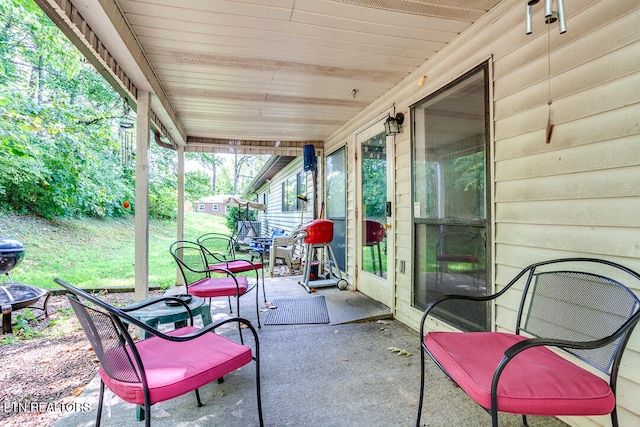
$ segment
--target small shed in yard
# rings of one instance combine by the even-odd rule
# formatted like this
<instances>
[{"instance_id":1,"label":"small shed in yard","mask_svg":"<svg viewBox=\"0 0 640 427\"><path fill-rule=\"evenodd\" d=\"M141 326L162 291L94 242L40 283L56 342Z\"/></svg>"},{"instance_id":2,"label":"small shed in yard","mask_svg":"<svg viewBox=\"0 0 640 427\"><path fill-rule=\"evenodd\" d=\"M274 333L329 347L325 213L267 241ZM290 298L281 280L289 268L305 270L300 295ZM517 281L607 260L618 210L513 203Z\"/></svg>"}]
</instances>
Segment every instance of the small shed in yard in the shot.
<instances>
[{"instance_id":1,"label":"small shed in yard","mask_svg":"<svg viewBox=\"0 0 640 427\"><path fill-rule=\"evenodd\" d=\"M202 213L219 216L224 216L227 212L227 207L224 203L224 200L230 196L226 195L214 195L201 198L193 204L193 211L195 212Z\"/></svg>"}]
</instances>

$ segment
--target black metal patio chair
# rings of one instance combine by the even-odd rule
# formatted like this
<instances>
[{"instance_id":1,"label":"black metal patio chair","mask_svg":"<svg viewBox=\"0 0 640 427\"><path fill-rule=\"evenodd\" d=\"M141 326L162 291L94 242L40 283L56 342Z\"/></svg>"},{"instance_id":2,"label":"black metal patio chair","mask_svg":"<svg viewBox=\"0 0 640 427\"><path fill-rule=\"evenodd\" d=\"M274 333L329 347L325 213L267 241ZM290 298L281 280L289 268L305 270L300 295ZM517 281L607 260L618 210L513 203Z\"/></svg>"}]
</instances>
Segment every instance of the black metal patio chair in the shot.
<instances>
[{"instance_id":1,"label":"black metal patio chair","mask_svg":"<svg viewBox=\"0 0 640 427\"><path fill-rule=\"evenodd\" d=\"M477 403L491 413L493 427L498 427L498 412L521 414L525 427L528 415L549 416L583 416L610 415L612 426L617 427L616 394L618 372L624 350L634 328L640 319L640 300L631 289L640 289L640 274L611 261L587 258L567 258L540 262L526 267L495 294L486 296L446 295L429 304L423 315L420 326L421 346L421 381L416 426L420 426L421 414L426 384L425 355L429 355L445 374ZM425 332L428 317L439 314L434 308L447 300L463 300L486 304L503 296L507 301L519 301L511 314L501 315L503 319L512 318L516 324L509 326L513 331ZM505 312L512 311L502 306Z\"/></svg>"},{"instance_id":2,"label":"black metal patio chair","mask_svg":"<svg viewBox=\"0 0 640 427\"><path fill-rule=\"evenodd\" d=\"M150 426L151 414L151 405L195 391L198 406L203 406L197 389L255 361L257 404L259 425L263 427L263 421L260 384L259 345L257 333L249 321L238 317L225 319L212 323L201 329L189 326L164 333L139 321L125 312L106 303L84 291L56 278L55 282L66 289L68 298L77 317L100 362L99 375L101 380L96 425L100 426L105 385L115 394L127 402L144 406L143 418L146 426ZM254 349L217 334L215 330L228 323L240 323L252 332L254 342ZM127 324L141 329L155 336L136 342L130 334ZM178 298L165 297L164 300L184 305L186 311L189 307Z\"/></svg>"},{"instance_id":3,"label":"black metal patio chair","mask_svg":"<svg viewBox=\"0 0 640 427\"><path fill-rule=\"evenodd\" d=\"M180 240L173 243L170 247L170 252L176 262L183 277L188 295L189 294L203 298L228 297L230 310L232 314L231 297L236 298L236 314L240 316L240 297L247 295L250 291L258 286L258 282L250 283L247 277L239 275L224 267L218 266L214 269L210 268L205 254L206 250L199 243L184 240ZM258 293L256 289L255 303L258 328L261 328L259 312Z\"/></svg>"},{"instance_id":4,"label":"black metal patio chair","mask_svg":"<svg viewBox=\"0 0 640 427\"><path fill-rule=\"evenodd\" d=\"M208 268L214 272L220 269L228 270L235 274L240 273L255 272L255 282L257 287L258 281L258 270L260 270L260 280L262 284L264 302L267 302L264 278L264 262L261 260L254 260L253 255L250 260L239 257L235 248L238 244L233 237L220 233L207 233L198 237L196 241L202 248Z\"/></svg>"}]
</instances>

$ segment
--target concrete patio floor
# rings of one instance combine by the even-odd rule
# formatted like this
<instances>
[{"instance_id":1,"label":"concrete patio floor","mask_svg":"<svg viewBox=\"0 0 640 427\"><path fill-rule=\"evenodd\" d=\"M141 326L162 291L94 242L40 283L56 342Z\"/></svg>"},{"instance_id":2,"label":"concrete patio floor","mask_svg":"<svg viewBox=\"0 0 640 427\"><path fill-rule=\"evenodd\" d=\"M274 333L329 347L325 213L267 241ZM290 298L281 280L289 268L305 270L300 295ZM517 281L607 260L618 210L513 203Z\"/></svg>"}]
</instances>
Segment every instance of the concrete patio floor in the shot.
<instances>
[{"instance_id":1,"label":"concrete patio floor","mask_svg":"<svg viewBox=\"0 0 640 427\"><path fill-rule=\"evenodd\" d=\"M302 298L325 295L330 323L305 325L264 325L269 308L263 308L260 294L262 328L258 330L261 349L261 377L264 420L266 426L361 426L372 427L411 426L415 423L419 384L419 333L390 318L390 310L358 292L331 287L321 288L311 295L298 283L300 276L266 278L267 301L279 298ZM200 389L203 406L198 408L193 393L152 406L152 426L207 426L244 427L257 425L254 363L226 376L223 384L212 383ZM429 360L427 388L422 418L422 426L486 426L491 424L490 416L448 380ZM143 426L135 418L135 407L115 397L107 390L102 418L102 426ZM94 425L98 396L99 381L97 376L76 400L89 403L91 411L68 413L56 423L57 427ZM241 298L241 315L257 326L254 294ZM530 426L549 427L566 425L555 418L529 417ZM211 305L214 319L228 315L226 299L219 299ZM519 416L501 413L500 426L521 426ZM389 351L390 346L405 350L413 354L406 356ZM237 338L236 327L223 332Z\"/></svg>"}]
</instances>

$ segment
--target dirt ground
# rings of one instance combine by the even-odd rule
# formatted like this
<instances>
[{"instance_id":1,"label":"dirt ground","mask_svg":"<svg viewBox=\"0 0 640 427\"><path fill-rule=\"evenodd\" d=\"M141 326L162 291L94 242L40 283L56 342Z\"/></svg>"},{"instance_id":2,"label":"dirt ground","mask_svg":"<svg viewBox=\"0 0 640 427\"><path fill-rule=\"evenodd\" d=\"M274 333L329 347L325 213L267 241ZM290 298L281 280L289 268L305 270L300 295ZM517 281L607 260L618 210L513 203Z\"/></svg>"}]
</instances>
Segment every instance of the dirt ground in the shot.
<instances>
[{"instance_id":1,"label":"dirt ground","mask_svg":"<svg viewBox=\"0 0 640 427\"><path fill-rule=\"evenodd\" d=\"M12 317L14 325L21 320L28 321L28 325L14 335L0 335L0 425L7 427L20 426L51 426L67 411L77 411L83 409L73 407L72 397L81 393L86 385L97 374L98 362L65 296L51 296L48 305L48 318L43 317L34 321L29 314L38 315L40 311L27 309L14 312ZM114 305L122 306L134 302L133 293L110 293L101 295L102 299ZM162 296L162 291L153 291L150 296Z\"/></svg>"}]
</instances>

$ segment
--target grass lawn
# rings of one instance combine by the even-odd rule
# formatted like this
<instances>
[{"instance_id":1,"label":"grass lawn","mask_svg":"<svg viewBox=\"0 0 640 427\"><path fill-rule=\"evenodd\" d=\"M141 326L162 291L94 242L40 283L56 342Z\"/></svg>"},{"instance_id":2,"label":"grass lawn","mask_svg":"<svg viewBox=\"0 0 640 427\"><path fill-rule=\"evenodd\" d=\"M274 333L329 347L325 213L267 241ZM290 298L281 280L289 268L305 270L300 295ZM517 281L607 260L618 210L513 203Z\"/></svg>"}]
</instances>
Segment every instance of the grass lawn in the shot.
<instances>
[{"instance_id":1,"label":"grass lawn","mask_svg":"<svg viewBox=\"0 0 640 427\"><path fill-rule=\"evenodd\" d=\"M53 278L58 277L74 285L84 288L134 287L134 217L101 220L95 219L61 219L49 221L34 217L0 212L0 236L20 240L26 249L24 260L10 273L14 281L42 288L55 289L59 287L53 282ZM165 221L151 220L149 230L149 285L167 288L175 283L177 271L175 262L169 252L169 245L176 240L177 226L175 221ZM209 232L218 232L229 234L224 217L190 212L185 214L185 240L195 240L199 235Z\"/></svg>"}]
</instances>

